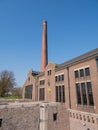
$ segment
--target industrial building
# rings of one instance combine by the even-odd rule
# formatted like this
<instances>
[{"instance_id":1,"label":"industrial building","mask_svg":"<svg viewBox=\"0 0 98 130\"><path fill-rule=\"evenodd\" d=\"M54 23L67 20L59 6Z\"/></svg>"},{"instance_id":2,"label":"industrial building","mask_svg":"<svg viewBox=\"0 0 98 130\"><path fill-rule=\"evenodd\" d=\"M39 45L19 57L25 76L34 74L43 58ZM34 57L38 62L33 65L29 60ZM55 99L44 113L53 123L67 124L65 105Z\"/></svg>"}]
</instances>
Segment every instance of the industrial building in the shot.
<instances>
[{"instance_id":1,"label":"industrial building","mask_svg":"<svg viewBox=\"0 0 98 130\"><path fill-rule=\"evenodd\" d=\"M47 35L47 22L43 20L42 39L42 55L41 70L40 72L31 70L28 74L27 80L25 82L23 88L23 99L33 100L31 101L34 102L45 102L49 103L54 102L60 103L66 111L66 109L69 113L68 119L69 123L69 129L72 130L98 130L98 48L90 51L84 54L74 58L70 60L60 64L56 64L52 62L48 62L48 56ZM68 130L68 128L64 127L63 130ZM63 115L62 118L65 118L66 114ZM55 117L56 119L56 114Z\"/></svg>"}]
</instances>

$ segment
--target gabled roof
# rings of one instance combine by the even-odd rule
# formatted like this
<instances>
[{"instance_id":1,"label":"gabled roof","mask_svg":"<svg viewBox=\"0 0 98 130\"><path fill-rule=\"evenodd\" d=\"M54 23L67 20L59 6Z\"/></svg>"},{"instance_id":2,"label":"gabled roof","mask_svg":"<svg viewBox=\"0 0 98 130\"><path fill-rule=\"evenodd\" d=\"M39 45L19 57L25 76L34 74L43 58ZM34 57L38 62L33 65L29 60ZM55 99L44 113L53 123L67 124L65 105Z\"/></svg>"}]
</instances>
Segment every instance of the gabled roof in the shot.
<instances>
[{"instance_id":1,"label":"gabled roof","mask_svg":"<svg viewBox=\"0 0 98 130\"><path fill-rule=\"evenodd\" d=\"M95 49L84 54L70 60L58 65L57 69L63 68L64 67L68 67L79 62L81 62L91 58L95 56L98 56L98 48Z\"/></svg>"}]
</instances>

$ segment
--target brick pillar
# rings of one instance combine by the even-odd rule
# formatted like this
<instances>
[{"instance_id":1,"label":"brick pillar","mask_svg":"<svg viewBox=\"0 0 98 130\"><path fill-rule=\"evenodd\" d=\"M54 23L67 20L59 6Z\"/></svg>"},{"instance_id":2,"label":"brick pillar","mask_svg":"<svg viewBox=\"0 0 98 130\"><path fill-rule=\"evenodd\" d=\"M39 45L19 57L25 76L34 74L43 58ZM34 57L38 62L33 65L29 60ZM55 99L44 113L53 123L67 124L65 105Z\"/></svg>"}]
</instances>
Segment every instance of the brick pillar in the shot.
<instances>
[{"instance_id":1,"label":"brick pillar","mask_svg":"<svg viewBox=\"0 0 98 130\"><path fill-rule=\"evenodd\" d=\"M41 64L41 72L43 72L44 71L46 66L48 63L48 56L47 43L47 21L43 21L42 35L42 51Z\"/></svg>"}]
</instances>

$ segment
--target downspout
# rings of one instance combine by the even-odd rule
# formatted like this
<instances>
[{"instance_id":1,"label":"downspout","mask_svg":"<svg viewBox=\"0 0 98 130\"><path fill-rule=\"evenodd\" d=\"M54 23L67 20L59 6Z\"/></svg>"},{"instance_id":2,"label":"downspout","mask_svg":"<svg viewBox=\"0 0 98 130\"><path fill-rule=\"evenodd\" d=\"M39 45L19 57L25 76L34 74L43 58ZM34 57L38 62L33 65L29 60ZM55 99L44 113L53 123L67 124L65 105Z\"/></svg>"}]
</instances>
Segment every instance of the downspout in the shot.
<instances>
[{"instance_id":1,"label":"downspout","mask_svg":"<svg viewBox=\"0 0 98 130\"><path fill-rule=\"evenodd\" d=\"M67 67L67 71L68 79L68 87L69 99L69 107L71 110L71 102L70 89L70 82L69 71L69 67Z\"/></svg>"}]
</instances>

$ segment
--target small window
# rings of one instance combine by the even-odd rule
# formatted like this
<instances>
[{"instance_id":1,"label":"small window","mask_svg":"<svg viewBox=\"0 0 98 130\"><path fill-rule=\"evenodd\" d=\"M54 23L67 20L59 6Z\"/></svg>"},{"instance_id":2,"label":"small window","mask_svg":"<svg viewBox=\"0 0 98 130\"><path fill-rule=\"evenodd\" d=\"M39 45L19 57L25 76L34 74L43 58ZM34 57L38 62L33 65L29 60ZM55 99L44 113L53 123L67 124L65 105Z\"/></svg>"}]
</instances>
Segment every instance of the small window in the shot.
<instances>
[{"instance_id":1,"label":"small window","mask_svg":"<svg viewBox=\"0 0 98 130\"><path fill-rule=\"evenodd\" d=\"M80 69L80 77L83 77L84 75L84 70L82 69Z\"/></svg>"},{"instance_id":2,"label":"small window","mask_svg":"<svg viewBox=\"0 0 98 130\"><path fill-rule=\"evenodd\" d=\"M57 113L53 113L53 121L56 121L57 119Z\"/></svg>"},{"instance_id":3,"label":"small window","mask_svg":"<svg viewBox=\"0 0 98 130\"><path fill-rule=\"evenodd\" d=\"M77 70L73 73L75 74L75 78L78 78L79 77L78 70Z\"/></svg>"},{"instance_id":4,"label":"small window","mask_svg":"<svg viewBox=\"0 0 98 130\"><path fill-rule=\"evenodd\" d=\"M85 68L85 75L88 76L90 75L90 71L89 67L87 68Z\"/></svg>"},{"instance_id":5,"label":"small window","mask_svg":"<svg viewBox=\"0 0 98 130\"><path fill-rule=\"evenodd\" d=\"M2 119L0 119L0 128L2 125Z\"/></svg>"},{"instance_id":6,"label":"small window","mask_svg":"<svg viewBox=\"0 0 98 130\"><path fill-rule=\"evenodd\" d=\"M51 74L51 69L50 71L50 76Z\"/></svg>"},{"instance_id":7,"label":"small window","mask_svg":"<svg viewBox=\"0 0 98 130\"><path fill-rule=\"evenodd\" d=\"M44 85L45 84L45 80L41 80L40 83L40 85Z\"/></svg>"},{"instance_id":8,"label":"small window","mask_svg":"<svg viewBox=\"0 0 98 130\"><path fill-rule=\"evenodd\" d=\"M51 70L48 70L48 75L51 75Z\"/></svg>"},{"instance_id":9,"label":"small window","mask_svg":"<svg viewBox=\"0 0 98 130\"><path fill-rule=\"evenodd\" d=\"M64 74L61 75L61 80L64 81Z\"/></svg>"}]
</instances>

